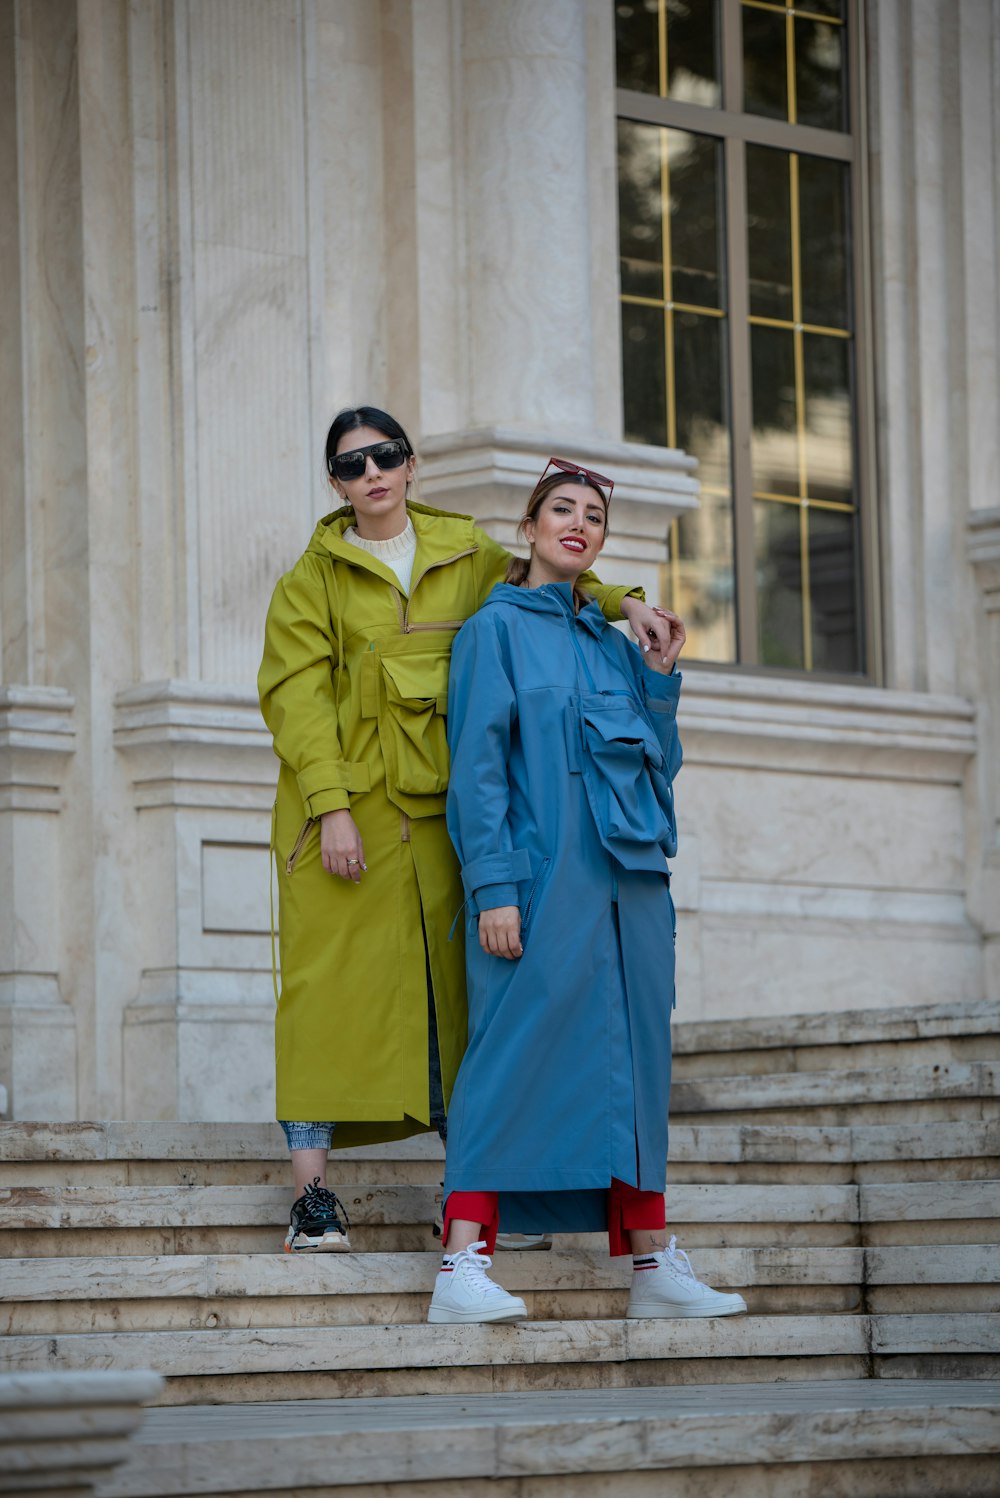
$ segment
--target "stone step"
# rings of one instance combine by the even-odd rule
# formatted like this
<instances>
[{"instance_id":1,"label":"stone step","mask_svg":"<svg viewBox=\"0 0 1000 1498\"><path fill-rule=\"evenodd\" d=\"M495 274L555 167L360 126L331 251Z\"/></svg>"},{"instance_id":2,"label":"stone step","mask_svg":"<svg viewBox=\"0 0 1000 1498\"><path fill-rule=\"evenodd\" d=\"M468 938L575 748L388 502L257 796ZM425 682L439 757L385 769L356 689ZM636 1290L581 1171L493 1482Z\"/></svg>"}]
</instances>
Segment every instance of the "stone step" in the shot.
<instances>
[{"instance_id":1,"label":"stone step","mask_svg":"<svg viewBox=\"0 0 1000 1498\"><path fill-rule=\"evenodd\" d=\"M792 1109L800 1110L800 1122L809 1122L806 1111L832 1115L835 1109L907 1109L920 1111L928 1104L949 1112L961 1103L974 1110L977 1117L1000 1118L1000 1063L977 1062L969 1064L952 1063L928 1066L909 1066L850 1071L820 1071L767 1075L736 1075L701 1077L671 1085L670 1117L687 1122L686 1115L725 1114L738 1110L742 1116Z\"/></svg>"},{"instance_id":2,"label":"stone step","mask_svg":"<svg viewBox=\"0 0 1000 1498\"><path fill-rule=\"evenodd\" d=\"M868 1070L884 1066L895 1067L997 1061L1000 1057L1000 1032L992 1030L985 1034L945 1036L925 1039L868 1041L860 1044L793 1045L770 1049L714 1050L674 1053L673 1075L674 1081L689 1080L697 1077L742 1074L761 1074L772 1075L834 1070ZM676 1038L679 1027L675 1024L673 1033Z\"/></svg>"},{"instance_id":3,"label":"stone step","mask_svg":"<svg viewBox=\"0 0 1000 1498\"><path fill-rule=\"evenodd\" d=\"M850 1184L685 1184L667 1188L668 1222L684 1246L785 1244L827 1246L859 1243L862 1231L868 1243L993 1242L1000 1225L1000 1182L992 1179ZM286 1187L248 1186L69 1187L14 1187L0 1190L0 1238L7 1257L87 1257L97 1254L269 1253L281 1247L291 1194ZM433 1186L379 1186L373 1183L342 1189L356 1252L420 1252L433 1246L430 1230L437 1192ZM566 1235L559 1241L570 1248L593 1246L594 1235Z\"/></svg>"},{"instance_id":4,"label":"stone step","mask_svg":"<svg viewBox=\"0 0 1000 1498\"><path fill-rule=\"evenodd\" d=\"M787 1118L780 1124L670 1124L670 1180L674 1182L724 1180L874 1180L905 1176L910 1180L950 1177L1000 1177L1000 1122L822 1125L796 1123ZM211 1184L289 1184L288 1153L278 1126L149 1122L51 1125L20 1122L0 1125L0 1186ZM436 1135L419 1135L397 1143L333 1152L336 1187L370 1181L388 1185L439 1183L443 1172L443 1149Z\"/></svg>"},{"instance_id":5,"label":"stone step","mask_svg":"<svg viewBox=\"0 0 1000 1498\"><path fill-rule=\"evenodd\" d=\"M671 1223L878 1222L1000 1218L1000 1180L846 1184L686 1184L669 1187L668 1210ZM285 1186L196 1186L55 1187L13 1187L0 1190L0 1230L146 1227L152 1223L173 1226L286 1226L290 1193ZM383 1186L371 1183L343 1190L343 1201L352 1225L383 1226L432 1223L438 1194L433 1186Z\"/></svg>"},{"instance_id":6,"label":"stone step","mask_svg":"<svg viewBox=\"0 0 1000 1498\"><path fill-rule=\"evenodd\" d=\"M754 1379L754 1365L768 1359L772 1378L803 1376L795 1371L818 1359L853 1359L860 1374L883 1371L872 1360L901 1359L901 1369L933 1375L938 1367L967 1367L992 1377L1000 1370L1000 1314L947 1313L886 1315L752 1316L691 1321L605 1319L525 1323L511 1326L429 1326L424 1323L381 1325L156 1331L10 1336L4 1343L6 1365L16 1372L154 1368L169 1380L189 1380L188 1385L167 1385L164 1402L196 1402L202 1390L219 1402L244 1402L268 1396L257 1380L310 1373L327 1376L331 1386L312 1389L316 1398L337 1392L358 1397L379 1393L435 1392L450 1386L455 1391L638 1382L638 1364L656 1365L645 1381L662 1382L667 1371L687 1382L699 1361L727 1365L728 1380ZM439 1370L449 1384L429 1382L430 1371ZM409 1373L409 1380L391 1380L391 1373Z\"/></svg>"},{"instance_id":7,"label":"stone step","mask_svg":"<svg viewBox=\"0 0 1000 1498\"><path fill-rule=\"evenodd\" d=\"M766 1016L742 1017L711 1021L690 1021L676 1016L672 1027L674 1054L681 1057L771 1053L772 1070L783 1069L782 1051L795 1056L801 1066L804 1054L819 1050L827 1053L826 1066L838 1065L831 1053L842 1050L845 1059L862 1054L865 1047L899 1044L899 1054L920 1054L907 1049L929 1042L985 1039L995 1044L1000 1035L1000 1003L994 1000L970 1000L958 1003ZM727 1064L726 1071L736 1072L743 1068Z\"/></svg>"},{"instance_id":8,"label":"stone step","mask_svg":"<svg viewBox=\"0 0 1000 1498\"><path fill-rule=\"evenodd\" d=\"M788 1498L808 1492L864 1498L918 1491L923 1495L986 1493L1000 1439L1000 1382L838 1380L814 1383L604 1389L455 1396L339 1400L150 1410L129 1461L103 1485L100 1498L183 1498L194 1493L285 1492L292 1472L296 1490L348 1486L356 1498L414 1494L413 1483L434 1484L433 1492L481 1497L521 1498L543 1491L555 1498L580 1498L580 1494L701 1498Z\"/></svg>"},{"instance_id":9,"label":"stone step","mask_svg":"<svg viewBox=\"0 0 1000 1498\"><path fill-rule=\"evenodd\" d=\"M408 1323L423 1319L439 1261L436 1253L402 1254L177 1256L8 1261L4 1264L0 1330L4 1336L80 1332ZM974 1311L1000 1312L1000 1248L986 1244L918 1247L796 1249L784 1247L700 1249L695 1266L698 1275L716 1286L743 1291L751 1312L810 1314L835 1311L912 1312ZM530 1316L540 1320L621 1318L626 1310L632 1262L597 1251L556 1249L546 1254L504 1254L495 1269L505 1288L524 1297Z\"/></svg>"}]
</instances>

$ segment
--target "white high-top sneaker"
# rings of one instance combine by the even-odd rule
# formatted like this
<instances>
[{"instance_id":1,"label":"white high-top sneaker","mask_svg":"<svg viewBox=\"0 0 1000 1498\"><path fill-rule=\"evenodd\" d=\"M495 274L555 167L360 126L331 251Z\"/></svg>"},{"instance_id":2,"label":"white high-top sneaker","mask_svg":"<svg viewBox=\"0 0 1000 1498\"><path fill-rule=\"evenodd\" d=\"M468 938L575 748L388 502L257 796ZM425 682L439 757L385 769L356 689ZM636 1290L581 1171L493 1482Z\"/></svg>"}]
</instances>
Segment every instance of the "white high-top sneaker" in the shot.
<instances>
[{"instance_id":1,"label":"white high-top sneaker","mask_svg":"<svg viewBox=\"0 0 1000 1498\"><path fill-rule=\"evenodd\" d=\"M432 1324L461 1324L511 1322L527 1319L527 1310L523 1300L508 1294L485 1273L491 1267L492 1258L478 1251L486 1248L485 1241L480 1241L445 1258L437 1277L428 1314L428 1322Z\"/></svg>"},{"instance_id":2,"label":"white high-top sneaker","mask_svg":"<svg viewBox=\"0 0 1000 1498\"><path fill-rule=\"evenodd\" d=\"M695 1318L734 1315L747 1312L747 1305L740 1294L718 1292L696 1279L686 1252L676 1249L676 1238L671 1236L667 1250L634 1257L628 1313L628 1318Z\"/></svg>"}]
</instances>

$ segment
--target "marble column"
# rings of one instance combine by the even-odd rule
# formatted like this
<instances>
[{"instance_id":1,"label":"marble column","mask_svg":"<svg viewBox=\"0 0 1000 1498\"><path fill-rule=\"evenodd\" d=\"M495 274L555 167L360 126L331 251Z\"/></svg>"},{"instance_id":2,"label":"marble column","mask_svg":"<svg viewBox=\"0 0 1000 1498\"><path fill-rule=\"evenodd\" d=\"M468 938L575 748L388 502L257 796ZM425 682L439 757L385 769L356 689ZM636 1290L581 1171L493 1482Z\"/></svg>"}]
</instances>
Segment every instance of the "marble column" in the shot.
<instances>
[{"instance_id":1,"label":"marble column","mask_svg":"<svg viewBox=\"0 0 1000 1498\"><path fill-rule=\"evenodd\" d=\"M612 11L587 0L514 0L509 6L466 0L459 6L404 7L394 2L392 66L407 80L413 120L400 196L412 193L411 262L416 271L405 280L414 355L407 365L421 375L402 389L421 417L420 493L431 502L472 513L507 545L516 545L516 525L530 489L552 453L567 455L615 477L615 524L602 560L602 576L640 582L656 598L670 519L698 502L692 462L680 453L621 442L616 255L614 236L615 126Z\"/></svg>"},{"instance_id":2,"label":"marble column","mask_svg":"<svg viewBox=\"0 0 1000 1498\"><path fill-rule=\"evenodd\" d=\"M65 906L74 861L70 846L82 807L69 793L80 760L78 655L67 649L68 634L80 626L64 593L67 563L86 550L81 506L85 448L80 381L84 360L76 10L73 4L7 4L0 15L0 190L5 207L0 226L0 283L3 299L3 336L0 340L0 685L0 864L5 892L0 920L0 1077L17 1117L75 1118L78 1100L77 1047L80 991L64 959L74 928Z\"/></svg>"},{"instance_id":3,"label":"marble column","mask_svg":"<svg viewBox=\"0 0 1000 1498\"><path fill-rule=\"evenodd\" d=\"M65 1000L61 970L62 938L65 924L60 896L62 797L68 766L75 748L74 701L68 692L46 687L0 686L0 867L4 872L5 895L0 905L0 1082L7 1087L10 1116L24 1119L71 1120L77 1117L77 1070L75 1011Z\"/></svg>"},{"instance_id":4,"label":"marble column","mask_svg":"<svg viewBox=\"0 0 1000 1498\"><path fill-rule=\"evenodd\" d=\"M870 8L869 110L872 149L873 253L879 386L880 522L889 682L910 690L956 692L979 703L979 752L965 776L965 836L969 917L984 939L984 986L997 993L1000 933L1000 740L1000 694L996 626L996 524L1000 379L997 332L1000 303L1000 4L985 0L948 8L930 0L878 0Z\"/></svg>"},{"instance_id":5,"label":"marble column","mask_svg":"<svg viewBox=\"0 0 1000 1498\"><path fill-rule=\"evenodd\" d=\"M143 598L138 669L116 691L112 734L133 817L135 867L146 884L136 929L139 965L123 1015L124 1111L130 1117L267 1117L271 1110L268 840L276 766L257 708L254 688L264 614L275 578L299 554L328 501L323 488L318 431L321 408L332 400L328 368L343 331L325 303L331 264L344 240L328 242L327 203L352 196L336 165L351 159L330 129L351 91L331 89L331 57L343 48L345 84L356 47L336 26L343 7L303 0L222 0L208 7L182 0L168 9L144 0L129 7L127 83L134 125L131 177L138 360L135 396L143 440L137 454ZM349 285L341 280L338 307L349 307Z\"/></svg>"}]
</instances>

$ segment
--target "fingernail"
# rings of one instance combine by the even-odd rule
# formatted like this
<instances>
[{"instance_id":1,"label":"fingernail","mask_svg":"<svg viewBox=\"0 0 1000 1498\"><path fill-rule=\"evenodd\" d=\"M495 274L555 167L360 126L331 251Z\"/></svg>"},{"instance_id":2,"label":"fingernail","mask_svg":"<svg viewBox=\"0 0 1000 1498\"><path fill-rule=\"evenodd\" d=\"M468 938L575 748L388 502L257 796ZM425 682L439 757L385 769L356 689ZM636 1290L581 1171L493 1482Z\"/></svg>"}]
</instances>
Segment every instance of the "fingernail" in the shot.
<instances>
[{"instance_id":1,"label":"fingernail","mask_svg":"<svg viewBox=\"0 0 1000 1498\"><path fill-rule=\"evenodd\" d=\"M661 657L661 663L663 664L667 664L667 658L668 657L665 656Z\"/></svg>"},{"instance_id":2,"label":"fingernail","mask_svg":"<svg viewBox=\"0 0 1000 1498\"><path fill-rule=\"evenodd\" d=\"M649 652L651 647L648 644L643 646L643 650L644 654Z\"/></svg>"}]
</instances>

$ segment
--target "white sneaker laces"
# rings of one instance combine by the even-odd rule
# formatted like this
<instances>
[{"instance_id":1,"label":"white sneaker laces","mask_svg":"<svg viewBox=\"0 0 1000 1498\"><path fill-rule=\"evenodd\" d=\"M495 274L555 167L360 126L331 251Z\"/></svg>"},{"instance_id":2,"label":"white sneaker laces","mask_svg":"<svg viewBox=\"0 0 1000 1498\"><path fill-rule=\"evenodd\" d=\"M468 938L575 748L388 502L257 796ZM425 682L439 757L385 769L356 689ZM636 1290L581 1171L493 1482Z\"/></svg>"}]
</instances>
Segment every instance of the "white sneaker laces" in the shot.
<instances>
[{"instance_id":1,"label":"white sneaker laces","mask_svg":"<svg viewBox=\"0 0 1000 1498\"><path fill-rule=\"evenodd\" d=\"M497 1284L490 1279L486 1272L492 1265L492 1257L478 1251L486 1248L486 1242L483 1240L472 1244L453 1255L449 1255L454 1273L461 1276L466 1286L476 1294L483 1298L496 1295L505 1296L506 1292Z\"/></svg>"},{"instance_id":2,"label":"white sneaker laces","mask_svg":"<svg viewBox=\"0 0 1000 1498\"><path fill-rule=\"evenodd\" d=\"M686 1252L676 1247L676 1235L671 1235L665 1255L670 1261L669 1267L680 1276L689 1278L697 1285L704 1289L710 1288L697 1280Z\"/></svg>"}]
</instances>

